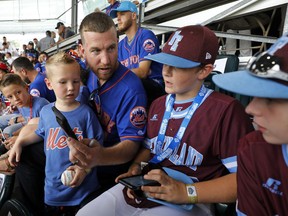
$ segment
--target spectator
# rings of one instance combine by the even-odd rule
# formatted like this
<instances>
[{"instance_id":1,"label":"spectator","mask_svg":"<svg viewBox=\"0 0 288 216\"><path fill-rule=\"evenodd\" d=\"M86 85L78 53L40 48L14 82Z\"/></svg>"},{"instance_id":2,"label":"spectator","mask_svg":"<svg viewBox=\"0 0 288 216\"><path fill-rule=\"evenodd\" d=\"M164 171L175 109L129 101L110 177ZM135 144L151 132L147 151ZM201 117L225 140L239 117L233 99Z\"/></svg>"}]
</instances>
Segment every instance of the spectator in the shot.
<instances>
[{"instance_id":1,"label":"spectator","mask_svg":"<svg viewBox=\"0 0 288 216\"><path fill-rule=\"evenodd\" d=\"M192 184L188 184L174 179L158 168L145 173L144 178L157 181L162 186L142 186L141 190L150 198L161 200L176 204L195 204L191 211L186 211L162 205L138 197L129 190L118 184L104 193L81 209L77 215L92 215L97 208L97 215L113 216L140 215L163 215L167 216L182 215L213 215L213 204L219 202L236 202L236 163L237 140L248 132L253 130L251 122L240 103L235 99L205 88L203 84L205 78L211 73L218 50L218 40L214 33L206 27L197 25L184 27L177 30L171 35L163 49L162 53L146 56L151 60L164 64L162 73L165 81L165 89L168 94L157 99L153 102L149 111L147 129L147 137L144 145L140 150L128 172L118 177L117 179L137 174L141 174L140 163L145 162L167 168L182 175L186 175Z\"/></svg>"},{"instance_id":2,"label":"spectator","mask_svg":"<svg viewBox=\"0 0 288 216\"><path fill-rule=\"evenodd\" d=\"M160 45L158 40L152 31L143 28L139 28L137 24L137 16L138 12L137 8L135 4L129 1L122 2L118 8L114 9L110 12L111 17L115 17L117 13L118 30L125 33L126 37L119 42L118 49L118 58L121 63L122 64L132 70L137 76L141 78L145 89L147 93L148 101L149 106L152 101L160 96L165 94L163 78L161 73L162 71L162 64L144 58L145 56L153 54L159 53L159 49Z\"/></svg>"},{"instance_id":3,"label":"spectator","mask_svg":"<svg viewBox=\"0 0 288 216\"><path fill-rule=\"evenodd\" d=\"M105 11L107 15L110 15L111 10L116 9L120 4L120 2L116 0L108 0L106 1L110 4L109 5L106 9L106 11Z\"/></svg>"},{"instance_id":4,"label":"spectator","mask_svg":"<svg viewBox=\"0 0 288 216\"><path fill-rule=\"evenodd\" d=\"M13 61L12 54L10 52L6 52L5 57L5 59L9 65L11 65Z\"/></svg>"},{"instance_id":5,"label":"spectator","mask_svg":"<svg viewBox=\"0 0 288 216\"><path fill-rule=\"evenodd\" d=\"M54 28L59 30L58 31L59 39L57 43L59 43L65 39L66 39L76 34L74 33L76 32L74 32L64 25L62 22L58 22L56 27Z\"/></svg>"},{"instance_id":6,"label":"spectator","mask_svg":"<svg viewBox=\"0 0 288 216\"><path fill-rule=\"evenodd\" d=\"M23 57L19 57L13 61L12 66L12 71L20 76L26 83L30 83L29 87L29 91L32 96L40 97L44 97L45 98L50 102L54 102L56 98L53 90L49 90L46 85L44 80L46 76L37 72L34 68L32 63L27 58Z\"/></svg>"},{"instance_id":7,"label":"spectator","mask_svg":"<svg viewBox=\"0 0 288 216\"><path fill-rule=\"evenodd\" d=\"M33 41L35 45L35 49L39 52L40 52L40 44L37 38L34 38Z\"/></svg>"},{"instance_id":8,"label":"spectator","mask_svg":"<svg viewBox=\"0 0 288 216\"><path fill-rule=\"evenodd\" d=\"M34 42L33 41L29 41L28 45L27 46L26 54L29 53L31 53L35 54L35 55L37 59L39 55L38 51L34 48Z\"/></svg>"},{"instance_id":9,"label":"spectator","mask_svg":"<svg viewBox=\"0 0 288 216\"><path fill-rule=\"evenodd\" d=\"M213 77L213 81L222 88L235 93L255 97L246 108L246 112L253 116L253 120L257 130L247 135L240 140L238 149L237 160L238 165L237 174L237 196L238 200L237 211L238 215L287 215L288 187L287 179L288 167L288 153L287 148L288 138L287 134L288 124L288 116L287 112L288 106L288 39L287 34L279 39L266 51L259 54L248 63L246 70L231 73Z\"/></svg>"},{"instance_id":10,"label":"spectator","mask_svg":"<svg viewBox=\"0 0 288 216\"><path fill-rule=\"evenodd\" d=\"M96 139L101 144L103 140L103 132L94 112L87 105L81 104L74 99L78 96L80 85L80 67L75 60L63 52L61 52L51 57L47 62L47 86L55 91L57 98L56 103L51 103L43 108L40 114L39 124L35 133L31 133L22 139L17 139L14 146L9 155L9 160L14 161L13 159L19 160L22 149L24 145L31 145L44 139L46 159L46 164L45 169L46 175L45 182L45 215L75 215L81 203L87 196L98 188L96 169L90 170L85 170L77 166L77 164L72 164L69 160L69 149L66 142L67 138L67 134L60 128L52 109L53 106L57 107L67 119L78 139L81 140L85 138ZM67 169L75 172L75 176L68 187L61 183L61 174ZM57 162L55 165L55 159Z\"/></svg>"},{"instance_id":11,"label":"spectator","mask_svg":"<svg viewBox=\"0 0 288 216\"><path fill-rule=\"evenodd\" d=\"M36 57L36 55L37 54L28 52L27 55L27 57L31 63L32 63L34 68L38 73L42 73L42 70L41 65Z\"/></svg>"},{"instance_id":12,"label":"spectator","mask_svg":"<svg viewBox=\"0 0 288 216\"><path fill-rule=\"evenodd\" d=\"M46 73L46 66L45 68L46 64L46 60L47 61L49 57L47 53L43 51L43 52L40 53L38 58L38 62L39 62L41 66L40 65L41 69L41 73L44 74Z\"/></svg>"},{"instance_id":13,"label":"spectator","mask_svg":"<svg viewBox=\"0 0 288 216\"><path fill-rule=\"evenodd\" d=\"M11 105L16 106L20 113L20 115L18 115L14 118L9 118L9 123L3 131L3 134L7 137L11 137L19 134L13 134L20 129L31 119L39 116L40 111L45 104L46 106L49 102L45 99L40 97L32 97L27 90L27 84L18 75L9 73L5 75L1 81L0 85L0 89L5 97L10 101ZM2 171L7 172L11 171L7 165L7 161L1 161L0 159L1 165L0 172ZM8 151L12 146L9 138L4 144ZM4 120L1 118L6 118L6 116L0 116L1 122Z\"/></svg>"},{"instance_id":14,"label":"spectator","mask_svg":"<svg viewBox=\"0 0 288 216\"><path fill-rule=\"evenodd\" d=\"M45 37L39 40L41 41L39 42L40 48L40 52L42 52L51 47L55 44L55 42L54 38L51 37L51 31L47 30L46 33L46 37Z\"/></svg>"}]
</instances>

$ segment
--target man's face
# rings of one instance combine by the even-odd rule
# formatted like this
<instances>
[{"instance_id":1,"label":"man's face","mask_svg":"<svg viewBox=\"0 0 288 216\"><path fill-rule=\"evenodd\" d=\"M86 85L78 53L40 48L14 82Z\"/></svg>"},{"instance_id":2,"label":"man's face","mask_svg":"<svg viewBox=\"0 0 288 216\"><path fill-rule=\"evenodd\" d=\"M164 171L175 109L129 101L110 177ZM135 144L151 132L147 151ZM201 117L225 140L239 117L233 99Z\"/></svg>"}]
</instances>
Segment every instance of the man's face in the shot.
<instances>
[{"instance_id":1,"label":"man's face","mask_svg":"<svg viewBox=\"0 0 288 216\"><path fill-rule=\"evenodd\" d=\"M130 11L126 11L122 12L117 12L118 29L121 32L125 32L132 26L133 20L136 16L137 17L135 13L131 13Z\"/></svg>"},{"instance_id":2,"label":"man's face","mask_svg":"<svg viewBox=\"0 0 288 216\"><path fill-rule=\"evenodd\" d=\"M63 33L64 29L64 25L60 25L58 29L58 34L59 34Z\"/></svg>"},{"instance_id":3,"label":"man's face","mask_svg":"<svg viewBox=\"0 0 288 216\"><path fill-rule=\"evenodd\" d=\"M118 66L118 46L116 30L113 26L108 31L103 33L91 32L83 32L83 37L82 39L83 43L81 51L87 63L90 68L96 75L101 83L103 83L109 79L113 74Z\"/></svg>"},{"instance_id":4,"label":"man's face","mask_svg":"<svg viewBox=\"0 0 288 216\"><path fill-rule=\"evenodd\" d=\"M13 72L21 77L22 80L27 83L30 83L30 81L27 76L27 72L22 68L21 68L17 70L13 65L12 67L12 72Z\"/></svg>"}]
</instances>

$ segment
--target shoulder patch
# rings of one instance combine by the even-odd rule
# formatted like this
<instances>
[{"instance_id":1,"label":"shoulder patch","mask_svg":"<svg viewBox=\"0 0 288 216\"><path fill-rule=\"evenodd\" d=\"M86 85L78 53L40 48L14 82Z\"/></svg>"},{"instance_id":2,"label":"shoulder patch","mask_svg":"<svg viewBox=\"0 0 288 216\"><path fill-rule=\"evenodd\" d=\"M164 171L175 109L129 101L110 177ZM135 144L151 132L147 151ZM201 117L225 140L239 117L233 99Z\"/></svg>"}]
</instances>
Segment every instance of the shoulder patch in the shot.
<instances>
[{"instance_id":1,"label":"shoulder patch","mask_svg":"<svg viewBox=\"0 0 288 216\"><path fill-rule=\"evenodd\" d=\"M147 52L152 52L155 48L155 44L153 40L152 39L148 39L144 41L143 46L144 50Z\"/></svg>"},{"instance_id":2,"label":"shoulder patch","mask_svg":"<svg viewBox=\"0 0 288 216\"><path fill-rule=\"evenodd\" d=\"M135 127L139 128L143 128L146 124L147 120L147 116L146 109L144 107L138 106L134 108L133 108L131 112L130 113L130 121Z\"/></svg>"},{"instance_id":3,"label":"shoulder patch","mask_svg":"<svg viewBox=\"0 0 288 216\"><path fill-rule=\"evenodd\" d=\"M30 93L32 96L40 97L40 93L38 89L32 89L31 88Z\"/></svg>"}]
</instances>

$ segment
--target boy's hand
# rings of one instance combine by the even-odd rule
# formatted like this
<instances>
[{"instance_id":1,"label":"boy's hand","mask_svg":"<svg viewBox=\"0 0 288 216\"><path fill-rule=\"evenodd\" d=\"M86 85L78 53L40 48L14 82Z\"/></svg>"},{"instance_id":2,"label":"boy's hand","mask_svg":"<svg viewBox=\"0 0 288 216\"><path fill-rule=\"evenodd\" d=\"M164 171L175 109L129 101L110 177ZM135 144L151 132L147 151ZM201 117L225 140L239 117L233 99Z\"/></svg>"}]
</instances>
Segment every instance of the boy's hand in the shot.
<instances>
[{"instance_id":1,"label":"boy's hand","mask_svg":"<svg viewBox=\"0 0 288 216\"><path fill-rule=\"evenodd\" d=\"M85 178L87 174L87 172L82 168L76 165L75 165L68 167L67 170L71 170L75 172L75 175L69 186L73 188L74 187L78 187L82 183Z\"/></svg>"}]
</instances>

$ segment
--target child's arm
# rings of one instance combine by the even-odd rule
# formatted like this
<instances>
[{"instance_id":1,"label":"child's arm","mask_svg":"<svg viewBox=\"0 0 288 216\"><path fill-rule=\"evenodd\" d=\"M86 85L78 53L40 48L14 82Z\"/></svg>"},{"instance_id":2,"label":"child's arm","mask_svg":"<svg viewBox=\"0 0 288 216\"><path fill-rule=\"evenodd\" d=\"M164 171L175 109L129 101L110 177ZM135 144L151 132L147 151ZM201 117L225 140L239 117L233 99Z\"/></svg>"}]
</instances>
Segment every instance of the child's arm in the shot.
<instances>
[{"instance_id":1,"label":"child's arm","mask_svg":"<svg viewBox=\"0 0 288 216\"><path fill-rule=\"evenodd\" d=\"M33 144L39 142L44 139L33 132L37 129L38 124L30 124L25 126L24 126L20 132L18 137L15 142L15 143L10 151L9 158L9 163L15 167L20 160L20 156L22 152L22 148L27 145Z\"/></svg>"}]
</instances>

